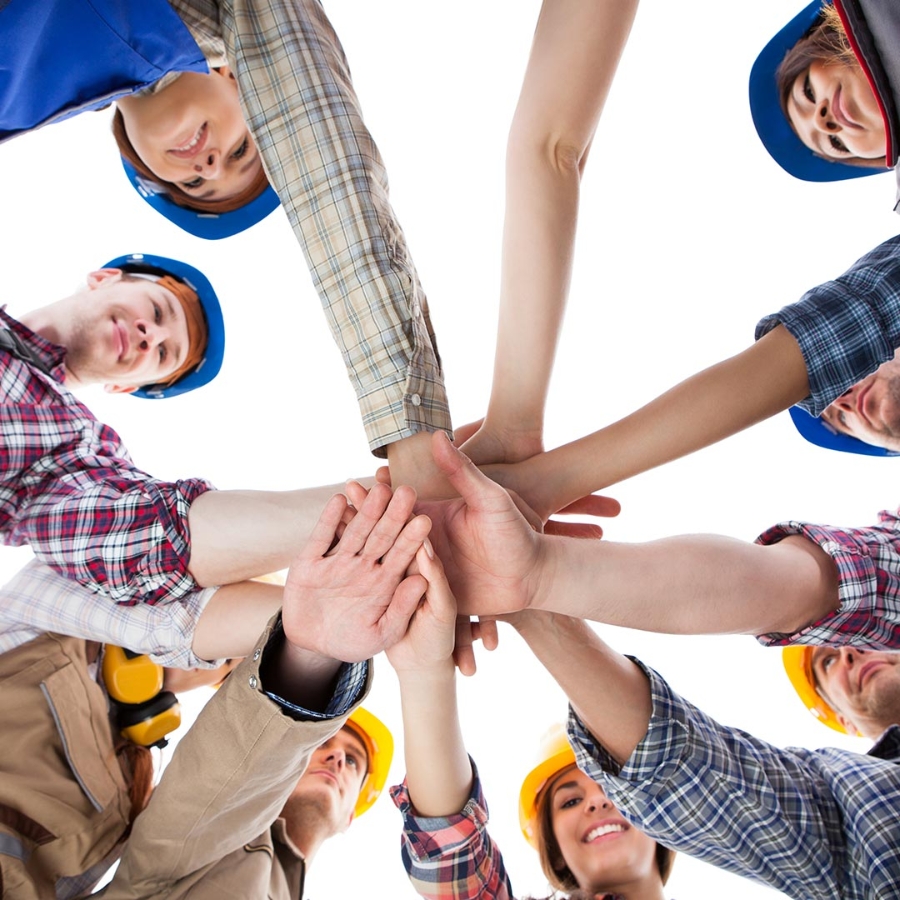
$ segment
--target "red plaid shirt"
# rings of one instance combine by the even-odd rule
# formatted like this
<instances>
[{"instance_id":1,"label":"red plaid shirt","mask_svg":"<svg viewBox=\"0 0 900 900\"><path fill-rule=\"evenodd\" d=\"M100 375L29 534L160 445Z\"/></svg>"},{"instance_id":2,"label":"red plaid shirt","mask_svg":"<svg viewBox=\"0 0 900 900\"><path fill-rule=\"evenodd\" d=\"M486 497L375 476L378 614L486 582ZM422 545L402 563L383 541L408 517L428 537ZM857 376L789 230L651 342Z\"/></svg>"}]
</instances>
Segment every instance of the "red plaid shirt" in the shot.
<instances>
[{"instance_id":1,"label":"red plaid shirt","mask_svg":"<svg viewBox=\"0 0 900 900\"><path fill-rule=\"evenodd\" d=\"M101 422L63 386L65 349L48 342L0 310L0 322L18 335L40 360L50 375L4 351L0 351L0 534L7 545L29 544L36 557L66 576L118 602L132 604L177 599L197 587L187 568L190 556L187 516L191 502L213 486L199 478L167 484L135 468L117 433Z\"/></svg>"},{"instance_id":2,"label":"red plaid shirt","mask_svg":"<svg viewBox=\"0 0 900 900\"><path fill-rule=\"evenodd\" d=\"M773 544L790 535L801 535L819 546L834 559L838 569L840 607L822 619L793 634L771 633L758 636L760 642L767 645L802 644L815 645L844 645L849 643L885 650L900 650L900 517L900 510L879 512L879 524L868 527L845 529L793 521L782 523L767 530L756 541L762 544Z\"/></svg>"}]
</instances>

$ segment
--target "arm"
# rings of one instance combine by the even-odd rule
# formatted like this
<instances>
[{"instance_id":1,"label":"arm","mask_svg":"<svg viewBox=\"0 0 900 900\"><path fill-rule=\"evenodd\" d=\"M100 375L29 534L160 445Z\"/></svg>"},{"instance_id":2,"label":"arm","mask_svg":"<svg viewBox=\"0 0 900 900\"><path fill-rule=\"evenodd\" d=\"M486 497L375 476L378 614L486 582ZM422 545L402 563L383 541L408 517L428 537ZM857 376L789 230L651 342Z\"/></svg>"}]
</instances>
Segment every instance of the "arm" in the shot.
<instances>
[{"instance_id":1,"label":"arm","mask_svg":"<svg viewBox=\"0 0 900 900\"><path fill-rule=\"evenodd\" d=\"M384 448L421 431L451 428L441 366L428 315L427 303L401 229L389 203L387 176L380 154L365 126L340 43L317 0L289 3L276 0L221 0L218 14L230 65L236 76L244 111L269 176L302 249L358 399L372 451L384 456Z\"/></svg>"},{"instance_id":2,"label":"arm","mask_svg":"<svg viewBox=\"0 0 900 900\"><path fill-rule=\"evenodd\" d=\"M407 634L386 653L400 681L407 777L405 783L391 792L404 818L402 858L414 888L421 896L435 900L511 899L511 889L500 852L486 832L487 808L464 745L458 716L453 652L457 618L455 601L439 563L427 543L417 554L418 568L428 583L425 599L414 615Z\"/></svg>"},{"instance_id":3,"label":"arm","mask_svg":"<svg viewBox=\"0 0 900 900\"><path fill-rule=\"evenodd\" d=\"M742 353L695 375L628 417L608 427L558 449L513 466L491 468L490 475L517 492L543 517L578 497L705 447L802 401L807 411L816 416L842 393L891 358L900 343L900 238L895 237L874 248L838 278L811 289L797 302L762 320L757 327L757 343Z\"/></svg>"},{"instance_id":4,"label":"arm","mask_svg":"<svg viewBox=\"0 0 900 900\"><path fill-rule=\"evenodd\" d=\"M502 485L520 494L542 518L583 496L708 446L771 416L802 400L809 392L805 362L797 342L785 328L777 327L741 354L698 373L620 421L563 446L513 465L487 466L486 471Z\"/></svg>"},{"instance_id":5,"label":"arm","mask_svg":"<svg viewBox=\"0 0 900 900\"><path fill-rule=\"evenodd\" d=\"M341 665L340 657L355 659L361 652L376 653L403 634L421 595L421 580L404 576L427 531L427 520L409 517L415 497L409 490L391 497L389 489L379 485L349 522L345 498L338 496L328 503L304 552L297 558L286 583L282 625L271 638L267 629L251 655L234 671L180 744L146 811L139 816L107 898L157 898L183 896L220 896L216 870L220 862L271 826L305 767L310 751L337 732L367 689L369 664ZM320 652L315 643L333 643L334 653ZM249 854L245 865L255 866L260 854ZM360 608L359 596L369 597L369 609ZM323 638L322 614L330 610ZM386 605L383 595L392 581Z\"/></svg>"},{"instance_id":6,"label":"arm","mask_svg":"<svg viewBox=\"0 0 900 900\"><path fill-rule=\"evenodd\" d=\"M656 674L609 648L583 621L528 611L513 618L514 626L571 700L570 735L581 768L600 783L621 812L641 830L667 845L798 898L843 897L845 856L851 851L842 828L844 814L829 789L827 769L812 751L781 751L744 733L721 726L676 696ZM887 765L882 764L877 789L896 796L896 784ZM866 767L865 758L850 754L853 766ZM873 871L870 860L855 864L865 872ZM873 833L881 826L870 820Z\"/></svg>"},{"instance_id":7,"label":"arm","mask_svg":"<svg viewBox=\"0 0 900 900\"><path fill-rule=\"evenodd\" d=\"M435 524L434 537L463 614L496 615L529 607L641 629L681 633L792 631L833 611L839 604L837 567L827 553L805 537L791 537L772 546L762 547L716 536L688 536L641 544L616 544L536 534L516 508L508 494L492 483L448 442L435 435L434 448L437 461L462 499L426 506ZM769 628L777 620L788 627Z\"/></svg>"},{"instance_id":8,"label":"arm","mask_svg":"<svg viewBox=\"0 0 900 900\"><path fill-rule=\"evenodd\" d=\"M539 17L526 73L509 135L506 164L506 206L503 237L499 324L492 391L485 423L480 434L463 448L476 462L516 461L540 451L547 389L570 281L578 210L580 182L593 136L634 17L638 0L545 0Z\"/></svg>"}]
</instances>

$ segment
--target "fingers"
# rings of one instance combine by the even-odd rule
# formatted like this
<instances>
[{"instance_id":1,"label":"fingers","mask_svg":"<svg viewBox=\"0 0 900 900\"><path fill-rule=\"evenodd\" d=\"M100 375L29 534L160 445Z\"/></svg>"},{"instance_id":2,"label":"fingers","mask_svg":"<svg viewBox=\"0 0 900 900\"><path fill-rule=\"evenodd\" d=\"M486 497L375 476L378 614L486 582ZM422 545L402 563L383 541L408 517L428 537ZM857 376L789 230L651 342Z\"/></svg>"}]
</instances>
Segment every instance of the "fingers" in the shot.
<instances>
[{"instance_id":1,"label":"fingers","mask_svg":"<svg viewBox=\"0 0 900 900\"><path fill-rule=\"evenodd\" d=\"M471 621L468 616L457 616L456 623L456 635L453 655L454 661L461 674L465 676L471 676L476 673L477 667L473 647L474 638Z\"/></svg>"},{"instance_id":2,"label":"fingers","mask_svg":"<svg viewBox=\"0 0 900 900\"><path fill-rule=\"evenodd\" d=\"M453 443L455 447L460 447L468 440L476 434L482 426L484 422L484 417L474 422L458 427L454 429L454 439Z\"/></svg>"},{"instance_id":3,"label":"fingers","mask_svg":"<svg viewBox=\"0 0 900 900\"><path fill-rule=\"evenodd\" d=\"M345 483L345 492L350 501L357 509L362 506L368 494L368 490L358 482L353 479Z\"/></svg>"},{"instance_id":4,"label":"fingers","mask_svg":"<svg viewBox=\"0 0 900 900\"><path fill-rule=\"evenodd\" d=\"M324 508L300 556L305 558L314 557L321 557L327 554L333 543L348 506L346 497L341 494L333 495Z\"/></svg>"},{"instance_id":5,"label":"fingers","mask_svg":"<svg viewBox=\"0 0 900 900\"><path fill-rule=\"evenodd\" d=\"M381 466L376 471L375 478L376 482L389 485L391 484L390 470L388 466Z\"/></svg>"},{"instance_id":6,"label":"fingers","mask_svg":"<svg viewBox=\"0 0 900 900\"><path fill-rule=\"evenodd\" d=\"M613 498L591 494L577 500L555 513L567 515L576 514L603 517L615 517L621 512L621 504Z\"/></svg>"},{"instance_id":7,"label":"fingers","mask_svg":"<svg viewBox=\"0 0 900 900\"><path fill-rule=\"evenodd\" d=\"M544 533L559 536L598 540L603 537L603 531L601 527L593 524L581 523L570 523L551 519L544 526Z\"/></svg>"},{"instance_id":8,"label":"fingers","mask_svg":"<svg viewBox=\"0 0 900 900\"><path fill-rule=\"evenodd\" d=\"M440 561L434 554L430 542L426 539L416 554L416 562L420 573L426 578L428 583L427 598L433 614L439 621L448 622L451 618L456 616L456 599L452 592Z\"/></svg>"},{"instance_id":9,"label":"fingers","mask_svg":"<svg viewBox=\"0 0 900 900\"><path fill-rule=\"evenodd\" d=\"M427 581L420 575L414 575L406 578L398 585L392 597L379 622L382 641L382 648L389 648L398 642L406 633L411 619L424 595L427 588Z\"/></svg>"},{"instance_id":10,"label":"fingers","mask_svg":"<svg viewBox=\"0 0 900 900\"><path fill-rule=\"evenodd\" d=\"M482 474L468 458L451 444L443 432L435 432L432 437L432 452L434 460L452 486L460 495L469 507L475 509L502 509L512 506L512 502L505 490Z\"/></svg>"},{"instance_id":11,"label":"fingers","mask_svg":"<svg viewBox=\"0 0 900 900\"><path fill-rule=\"evenodd\" d=\"M387 506L373 526L359 554L371 560L378 560L385 556L396 546L412 514L416 499L416 492L408 487L400 487L390 495L390 488L376 484L370 494L387 490L390 500ZM413 549L409 559L404 565L405 569L415 552ZM412 530L418 534L421 525ZM422 534L417 541L421 544Z\"/></svg>"},{"instance_id":12,"label":"fingers","mask_svg":"<svg viewBox=\"0 0 900 900\"><path fill-rule=\"evenodd\" d=\"M491 651L495 650L499 645L499 637L497 625L497 621L494 619L485 620L481 619L473 625L473 632L475 637L480 639L486 650Z\"/></svg>"},{"instance_id":13,"label":"fingers","mask_svg":"<svg viewBox=\"0 0 900 900\"><path fill-rule=\"evenodd\" d=\"M410 520L395 539L387 552L382 555L382 563L386 572L394 574L399 577L406 571L417 557L418 552L431 529L431 521L429 517L424 515L419 515Z\"/></svg>"}]
</instances>

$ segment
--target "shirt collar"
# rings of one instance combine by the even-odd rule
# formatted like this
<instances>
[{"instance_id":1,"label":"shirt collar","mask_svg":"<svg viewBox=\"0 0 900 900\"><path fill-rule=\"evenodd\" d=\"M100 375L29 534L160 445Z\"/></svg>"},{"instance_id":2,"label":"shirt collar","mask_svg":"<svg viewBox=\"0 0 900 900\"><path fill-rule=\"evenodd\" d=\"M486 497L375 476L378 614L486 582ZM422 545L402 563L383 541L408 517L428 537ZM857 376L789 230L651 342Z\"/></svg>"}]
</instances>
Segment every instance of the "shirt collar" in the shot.
<instances>
[{"instance_id":1,"label":"shirt collar","mask_svg":"<svg viewBox=\"0 0 900 900\"><path fill-rule=\"evenodd\" d=\"M65 380L65 371L64 364L66 349L47 340L8 314L4 305L0 310L0 321L20 338L29 345L30 349L38 356L53 379L62 384Z\"/></svg>"},{"instance_id":2,"label":"shirt collar","mask_svg":"<svg viewBox=\"0 0 900 900\"><path fill-rule=\"evenodd\" d=\"M881 759L891 761L900 760L900 725L891 725L882 735L875 744L868 752L868 755Z\"/></svg>"}]
</instances>

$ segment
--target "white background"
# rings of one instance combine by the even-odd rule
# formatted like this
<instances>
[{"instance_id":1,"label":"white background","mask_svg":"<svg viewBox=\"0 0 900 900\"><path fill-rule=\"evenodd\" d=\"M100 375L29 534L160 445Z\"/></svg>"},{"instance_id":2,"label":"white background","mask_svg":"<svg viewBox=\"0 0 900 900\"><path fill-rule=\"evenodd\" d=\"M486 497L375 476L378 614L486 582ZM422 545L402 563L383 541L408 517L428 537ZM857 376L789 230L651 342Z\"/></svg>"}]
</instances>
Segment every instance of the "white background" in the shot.
<instances>
[{"instance_id":1,"label":"white background","mask_svg":"<svg viewBox=\"0 0 900 900\"><path fill-rule=\"evenodd\" d=\"M898 228L889 175L819 187L792 180L770 160L754 134L746 100L748 72L757 51L798 7L770 0L741 5L712 0L688 4L645 0L596 137L584 181L575 273L549 404L546 444L554 446L623 416L690 374L750 345L756 320L838 273ZM85 273L122 253L141 251L183 258L200 267L217 286L229 326L225 367L210 387L163 404L93 392L85 397L99 417L117 427L139 466L165 479L203 475L222 488L284 489L339 481L373 471L350 386L328 334L302 256L280 210L250 232L217 244L191 238L153 213L125 183L104 113L85 115L0 147L5 300L12 315L70 293ZM394 204L430 299L456 424L483 415L489 390L496 318L505 141L539 6L536 0L463 0L451 5L331 0L327 8L345 45L367 120L389 166ZM633 541L702 530L749 539L784 517L853 526L872 522L878 509L896 503L897 461L830 453L804 444L784 414L707 451L610 489L624 506L620 518L605 523L608 539ZM493 825L518 894L547 891L536 860L517 830L515 798L544 729L565 714L564 698L508 629L496 654L481 658L479 675L460 685L464 732L488 790ZM614 647L641 656L705 711L780 745L867 747L823 729L805 712L782 674L779 651L766 651L748 637L685 638L602 629ZM308 893L313 898L413 896L399 862L399 816L384 798L348 834L329 843L314 862ZM697 900L763 898L771 892L681 856L670 881L669 896ZM369 705L401 737L396 683L382 660ZM0 575L7 576L28 558L28 550L2 550ZM403 775L402 754L396 754L392 779Z\"/></svg>"}]
</instances>

